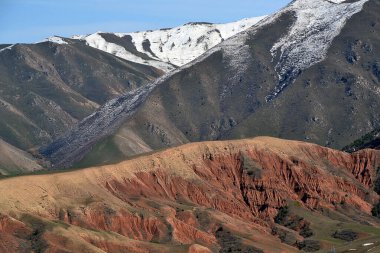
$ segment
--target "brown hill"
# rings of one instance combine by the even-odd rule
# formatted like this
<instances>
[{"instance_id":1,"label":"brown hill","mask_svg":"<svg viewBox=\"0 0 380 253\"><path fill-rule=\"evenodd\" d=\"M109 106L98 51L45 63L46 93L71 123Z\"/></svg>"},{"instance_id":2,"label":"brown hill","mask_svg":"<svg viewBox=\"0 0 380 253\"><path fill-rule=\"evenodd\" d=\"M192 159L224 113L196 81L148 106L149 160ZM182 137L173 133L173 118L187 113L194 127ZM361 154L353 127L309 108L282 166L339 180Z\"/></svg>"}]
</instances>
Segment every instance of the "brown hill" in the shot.
<instances>
[{"instance_id":1,"label":"brown hill","mask_svg":"<svg viewBox=\"0 0 380 253\"><path fill-rule=\"evenodd\" d=\"M379 201L378 194L374 191L377 180L376 172L380 164L380 151L366 150L350 154L307 143L263 137L252 139L234 141L194 143L126 161L119 164L73 171L40 175L31 175L0 180L0 252L207 252L291 252L329 249L334 244L341 253L348 247L340 238L348 233L355 241L348 246L360 252L366 249L364 243L372 243L380 238L379 222L370 215L372 207ZM376 243L371 246L378 247Z\"/></svg>"}]
</instances>

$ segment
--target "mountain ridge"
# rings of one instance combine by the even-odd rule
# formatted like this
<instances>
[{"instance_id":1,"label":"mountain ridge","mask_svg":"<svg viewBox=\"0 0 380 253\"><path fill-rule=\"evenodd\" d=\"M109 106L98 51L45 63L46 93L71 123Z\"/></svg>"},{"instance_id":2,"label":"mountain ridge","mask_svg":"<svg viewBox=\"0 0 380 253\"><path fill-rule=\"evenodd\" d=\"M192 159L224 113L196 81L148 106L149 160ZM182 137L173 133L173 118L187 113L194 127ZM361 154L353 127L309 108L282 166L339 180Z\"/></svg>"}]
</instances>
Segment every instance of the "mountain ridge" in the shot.
<instances>
[{"instance_id":1,"label":"mountain ridge","mask_svg":"<svg viewBox=\"0 0 380 253\"><path fill-rule=\"evenodd\" d=\"M162 70L150 66L146 62L136 63L131 58L123 59L117 56L90 46L84 40L52 36L43 41L32 44L8 44L0 46L0 82L3 87L0 96L0 114L9 119L8 123L0 122L0 137L15 147L31 152L40 147L46 145L71 128L79 121L85 118L101 105L109 100L152 81L163 74ZM175 33L176 37L192 36L191 31L192 27L202 31L197 35L205 37L207 45L212 46L222 39L215 40L207 37L207 32L213 30L217 27L231 27L227 31L232 34L236 31L256 22L261 18L252 18L224 25L220 24L207 24L195 23L166 30L166 33ZM128 34L122 34L101 33L106 38L112 40L118 38L123 47L131 53L146 60L153 59L151 54L137 51L135 44ZM141 36L149 31L134 34ZM144 43L140 46L142 52L145 48ZM195 55L204 53L198 50ZM186 31L180 30L184 27L188 27ZM35 115L36 110L41 113ZM13 102L19 99L18 103Z\"/></svg>"},{"instance_id":2,"label":"mountain ridge","mask_svg":"<svg viewBox=\"0 0 380 253\"><path fill-rule=\"evenodd\" d=\"M112 126L120 129L112 138L113 145L118 146L125 157L139 153L200 140L234 139L252 136L268 135L309 141L338 148L345 146L349 141L359 137L361 132L367 132L371 129L365 122L370 121L374 127L380 122L375 112L380 106L377 102L370 106L370 110L364 109L370 101L378 101L378 81L372 77L371 69L366 68L366 64L376 64L376 51L379 46L379 35L373 27L378 18L374 10L379 9L379 2L375 0L351 2L337 4L322 0L320 4L307 0L300 0L293 2L278 13L266 18L253 27L234 36L216 46L192 62L161 78L158 82L148 85L145 93L147 100L141 101L136 114L127 114L122 125ZM343 14L343 24L338 20L336 26L323 25L329 20L324 17L309 26L316 27L323 26L328 32L332 29L334 36L326 39L327 53L323 59L315 58L312 66L298 73L295 80L290 80L274 100L267 99L282 82L275 67L281 58L273 60L272 46L299 28L297 20L321 6L332 8L324 11ZM64 146L65 138L87 134L74 129L56 142L63 146L50 146L43 153L58 166L68 166L81 159L64 159L69 146ZM75 138L80 148L81 157L102 137L110 136L97 133L93 139L83 140ZM358 109L362 118L351 125L342 123L358 117ZM325 12L318 11L311 16L317 18ZM305 42L309 36L301 36L301 44ZM347 68L358 75L347 74ZM312 6L304 10L298 6ZM97 156L101 156L102 151L97 149ZM352 60L351 54L356 55L357 60ZM363 27L354 30L347 27ZM123 106L128 111L128 103ZM342 118L347 112L349 117ZM340 102L336 104L336 96Z\"/></svg>"}]
</instances>

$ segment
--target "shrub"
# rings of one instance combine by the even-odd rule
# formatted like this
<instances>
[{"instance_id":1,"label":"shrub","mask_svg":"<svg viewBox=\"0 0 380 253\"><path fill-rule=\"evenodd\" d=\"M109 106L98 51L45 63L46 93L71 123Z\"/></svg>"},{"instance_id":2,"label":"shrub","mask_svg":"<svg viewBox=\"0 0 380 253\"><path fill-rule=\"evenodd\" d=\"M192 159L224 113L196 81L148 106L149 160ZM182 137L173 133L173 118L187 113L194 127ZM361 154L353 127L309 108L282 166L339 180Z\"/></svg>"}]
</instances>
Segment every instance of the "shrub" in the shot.
<instances>
[{"instance_id":1,"label":"shrub","mask_svg":"<svg viewBox=\"0 0 380 253\"><path fill-rule=\"evenodd\" d=\"M351 230L337 230L339 231L335 231L335 232L332 236L335 238L340 239L346 241L353 241L357 239L358 238L358 234L355 232Z\"/></svg>"},{"instance_id":2,"label":"shrub","mask_svg":"<svg viewBox=\"0 0 380 253\"><path fill-rule=\"evenodd\" d=\"M320 242L315 240L305 240L303 241L298 243L298 248L306 252L314 252L320 250L321 248Z\"/></svg>"},{"instance_id":3,"label":"shrub","mask_svg":"<svg viewBox=\"0 0 380 253\"><path fill-rule=\"evenodd\" d=\"M278 213L274 219L275 223L279 224L283 224L282 223L286 217L287 217L289 213L289 209L288 206L284 206L279 209Z\"/></svg>"},{"instance_id":4,"label":"shrub","mask_svg":"<svg viewBox=\"0 0 380 253\"><path fill-rule=\"evenodd\" d=\"M372 208L371 212L374 217L380 218L380 202L378 203Z\"/></svg>"}]
</instances>

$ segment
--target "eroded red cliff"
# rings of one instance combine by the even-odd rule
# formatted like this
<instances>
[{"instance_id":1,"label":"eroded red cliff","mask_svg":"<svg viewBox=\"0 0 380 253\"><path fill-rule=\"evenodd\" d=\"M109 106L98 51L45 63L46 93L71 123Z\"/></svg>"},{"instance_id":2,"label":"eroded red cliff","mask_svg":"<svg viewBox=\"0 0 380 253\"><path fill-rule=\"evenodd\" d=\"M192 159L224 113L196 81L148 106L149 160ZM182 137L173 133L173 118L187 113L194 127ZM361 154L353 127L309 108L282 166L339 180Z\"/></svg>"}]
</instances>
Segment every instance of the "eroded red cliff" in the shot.
<instances>
[{"instance_id":1,"label":"eroded red cliff","mask_svg":"<svg viewBox=\"0 0 380 253\"><path fill-rule=\"evenodd\" d=\"M350 154L306 143L268 138L258 138L251 140L190 144L116 165L58 174L28 177L26 181L19 178L0 181L0 190L6 194L0 199L0 211L5 214L0 220L0 234L10 248L15 248L25 239L32 245L28 236L14 236L14 228L21 227L25 234L33 234L37 230L29 222L26 226L22 221L25 214L56 222L60 222L76 229L74 234L80 239L80 246L62 242L54 229L48 232L42 231L42 235L36 238L43 241L48 249L78 247L116 252L127 250L134 252L169 252L174 248L182 252L215 252L227 247L269 252L297 252L296 248L284 245L272 234L273 222L280 208L294 202L304 208L318 212L323 209L339 211L342 205L365 215L369 215L373 204L378 202L378 195L373 191L377 177L377 170L380 164L380 152L373 150L365 150ZM29 200L39 202L38 207L32 209ZM107 234L95 234L91 231L106 231ZM264 237L269 238L272 243L265 243ZM28 182L24 187L14 187ZM10 226L10 220L17 225ZM24 191L29 187L33 192Z\"/></svg>"}]
</instances>

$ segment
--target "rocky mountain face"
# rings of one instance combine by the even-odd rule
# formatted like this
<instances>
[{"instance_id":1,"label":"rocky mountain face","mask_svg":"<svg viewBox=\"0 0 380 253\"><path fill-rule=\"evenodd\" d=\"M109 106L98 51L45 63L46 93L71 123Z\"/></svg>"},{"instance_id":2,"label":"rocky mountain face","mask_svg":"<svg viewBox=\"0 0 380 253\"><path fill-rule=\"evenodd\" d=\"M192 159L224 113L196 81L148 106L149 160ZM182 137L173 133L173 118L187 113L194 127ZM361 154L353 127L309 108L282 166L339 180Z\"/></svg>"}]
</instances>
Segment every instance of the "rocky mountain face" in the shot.
<instances>
[{"instance_id":1,"label":"rocky mountain face","mask_svg":"<svg viewBox=\"0 0 380 253\"><path fill-rule=\"evenodd\" d=\"M371 216L371 209L379 200L377 184L379 180L380 152L375 150L365 150L350 154L311 144L295 141L288 141L266 137L234 141L194 143L112 165L54 174L27 176L5 179L0 181L1 196L0 201L0 249L10 249L21 253L21 247L26 250L54 252L227 252L271 252L328 251L334 246L338 252L345 252L348 248L363 252L368 250L367 246L372 244L373 251L379 250L380 245L375 243L379 238L378 220ZM349 245L341 243L348 238L352 241Z\"/></svg>"},{"instance_id":2,"label":"rocky mountain face","mask_svg":"<svg viewBox=\"0 0 380 253\"><path fill-rule=\"evenodd\" d=\"M67 167L82 159L84 154L92 149L79 166L112 162L124 159L129 156L190 142L207 140L232 139L265 135L308 141L340 149L380 125L379 111L380 107L380 79L378 73L378 52L380 48L380 30L376 28L380 22L380 0L347 1L307 0L296 0L279 12L264 19L252 27L223 42L192 62L173 71L154 82L108 103L42 151L56 168Z\"/></svg>"},{"instance_id":3,"label":"rocky mountain face","mask_svg":"<svg viewBox=\"0 0 380 253\"><path fill-rule=\"evenodd\" d=\"M24 150L28 150L48 144L107 101L124 93L150 82L161 75L162 71L149 66L133 63L84 45L74 40L65 42L57 40L33 44L19 44L7 46L0 50L0 119L0 137L10 144Z\"/></svg>"}]
</instances>

